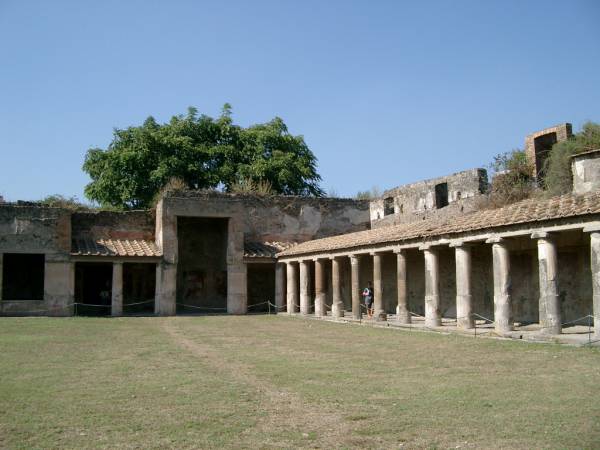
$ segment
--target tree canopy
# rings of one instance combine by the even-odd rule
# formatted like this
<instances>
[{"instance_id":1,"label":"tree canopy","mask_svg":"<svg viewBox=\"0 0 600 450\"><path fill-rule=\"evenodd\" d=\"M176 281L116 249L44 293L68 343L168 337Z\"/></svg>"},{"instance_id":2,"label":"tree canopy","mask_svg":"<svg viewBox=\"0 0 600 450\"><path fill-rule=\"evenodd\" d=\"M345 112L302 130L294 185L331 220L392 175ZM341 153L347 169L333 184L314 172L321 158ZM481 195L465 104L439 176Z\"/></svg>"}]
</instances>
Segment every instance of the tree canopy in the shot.
<instances>
[{"instance_id":1,"label":"tree canopy","mask_svg":"<svg viewBox=\"0 0 600 450\"><path fill-rule=\"evenodd\" d=\"M321 178L316 169L317 159L305 142L303 137L291 135L282 119L277 117L267 123L255 125L246 128L233 124L230 105L226 104L221 115L217 119L204 115L199 115L196 109L190 107L186 115L173 116L168 123L160 124L151 116L142 125L114 130L114 137L107 149L92 148L87 151L83 168L93 180L85 187L85 196L101 205L123 208L142 208L151 206L153 200L163 187L173 178L181 179L189 189L222 189L228 193L241 183L268 183L273 192L287 195L322 196L323 192L319 185Z\"/></svg>"}]
</instances>

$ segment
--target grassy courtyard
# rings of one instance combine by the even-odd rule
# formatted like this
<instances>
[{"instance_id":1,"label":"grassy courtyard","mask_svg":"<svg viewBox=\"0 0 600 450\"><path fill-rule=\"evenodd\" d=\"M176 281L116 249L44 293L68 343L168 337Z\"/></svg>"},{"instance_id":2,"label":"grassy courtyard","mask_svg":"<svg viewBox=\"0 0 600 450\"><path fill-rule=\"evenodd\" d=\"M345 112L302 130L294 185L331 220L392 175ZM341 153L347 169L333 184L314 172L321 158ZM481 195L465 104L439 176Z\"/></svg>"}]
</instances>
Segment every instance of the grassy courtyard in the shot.
<instances>
[{"instance_id":1,"label":"grassy courtyard","mask_svg":"<svg viewBox=\"0 0 600 450\"><path fill-rule=\"evenodd\" d=\"M0 448L350 448L600 448L600 350L580 349L549 345L489 340L438 334L381 329L272 316L224 317L122 318L0 318Z\"/></svg>"}]
</instances>

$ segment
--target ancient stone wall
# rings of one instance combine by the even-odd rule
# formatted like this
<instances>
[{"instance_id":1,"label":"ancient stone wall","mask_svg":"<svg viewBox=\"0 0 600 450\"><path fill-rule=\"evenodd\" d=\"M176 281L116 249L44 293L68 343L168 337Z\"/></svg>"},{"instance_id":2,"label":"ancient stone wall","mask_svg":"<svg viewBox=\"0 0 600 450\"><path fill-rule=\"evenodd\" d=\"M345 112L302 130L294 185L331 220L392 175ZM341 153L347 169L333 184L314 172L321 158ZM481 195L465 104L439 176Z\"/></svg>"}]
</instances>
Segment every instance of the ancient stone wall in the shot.
<instances>
[{"instance_id":1,"label":"ancient stone wall","mask_svg":"<svg viewBox=\"0 0 600 450\"><path fill-rule=\"evenodd\" d=\"M474 169L447 176L405 185L385 191L381 198L370 201L370 215L372 228L412 222L435 217L445 217L470 212L477 209L479 198L487 191L487 173L485 169Z\"/></svg>"},{"instance_id":2,"label":"ancient stone wall","mask_svg":"<svg viewBox=\"0 0 600 450\"><path fill-rule=\"evenodd\" d=\"M82 238L88 238L105 239L109 238L118 239L143 239L150 240L154 239L155 223L155 215L153 210L141 210L124 212L102 211L78 212L72 214L71 219L71 224L73 237Z\"/></svg>"},{"instance_id":3,"label":"ancient stone wall","mask_svg":"<svg viewBox=\"0 0 600 450\"><path fill-rule=\"evenodd\" d=\"M597 150L588 152L573 156L571 160L571 168L573 179L573 192L580 194L600 189L600 150Z\"/></svg>"},{"instance_id":4,"label":"ancient stone wall","mask_svg":"<svg viewBox=\"0 0 600 450\"><path fill-rule=\"evenodd\" d=\"M71 235L70 212L65 209L44 207L35 205L19 205L7 203L0 205L0 252L41 253L68 254L71 246Z\"/></svg>"},{"instance_id":5,"label":"ancient stone wall","mask_svg":"<svg viewBox=\"0 0 600 450\"><path fill-rule=\"evenodd\" d=\"M69 305L73 298L72 287L72 266L68 259L71 245L71 229L70 212L64 209L43 207L37 204L0 204L0 260L9 260L3 257L10 253L43 255L42 267L34 269L43 279L43 299L20 299L2 298L2 291L0 288L0 314L57 315L70 315ZM12 280L2 280L0 274L0 286ZM4 265L0 262L0 273Z\"/></svg>"},{"instance_id":6,"label":"ancient stone wall","mask_svg":"<svg viewBox=\"0 0 600 450\"><path fill-rule=\"evenodd\" d=\"M558 142L566 140L572 136L572 125L569 123L564 123L532 133L525 138L525 153L533 168L533 176L539 181L543 180L544 176L544 168L545 162L553 145Z\"/></svg>"}]
</instances>

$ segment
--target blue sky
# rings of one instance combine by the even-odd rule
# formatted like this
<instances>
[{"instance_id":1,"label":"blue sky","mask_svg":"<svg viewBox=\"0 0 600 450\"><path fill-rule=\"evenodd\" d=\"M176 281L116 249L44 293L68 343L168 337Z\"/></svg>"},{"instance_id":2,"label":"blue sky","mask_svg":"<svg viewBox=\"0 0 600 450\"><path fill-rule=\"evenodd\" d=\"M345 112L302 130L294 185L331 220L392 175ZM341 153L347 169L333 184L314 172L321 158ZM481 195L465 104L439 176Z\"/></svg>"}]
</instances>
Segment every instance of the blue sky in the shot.
<instances>
[{"instance_id":1,"label":"blue sky","mask_svg":"<svg viewBox=\"0 0 600 450\"><path fill-rule=\"evenodd\" d=\"M225 102L233 104L235 122L245 126L281 116L293 134L302 134L318 158L323 188L348 197L377 185L381 189L489 164L495 154L523 146L525 134L569 120L577 131L586 120L600 121L600 2L595 0L555 1L252 1L203 2L199 1L24 1L0 0L0 194L9 200L36 199L55 193L83 198L83 188L89 180L81 167L87 148L108 146L114 128L140 124L150 114L162 122L193 105L203 113L216 116Z\"/></svg>"}]
</instances>

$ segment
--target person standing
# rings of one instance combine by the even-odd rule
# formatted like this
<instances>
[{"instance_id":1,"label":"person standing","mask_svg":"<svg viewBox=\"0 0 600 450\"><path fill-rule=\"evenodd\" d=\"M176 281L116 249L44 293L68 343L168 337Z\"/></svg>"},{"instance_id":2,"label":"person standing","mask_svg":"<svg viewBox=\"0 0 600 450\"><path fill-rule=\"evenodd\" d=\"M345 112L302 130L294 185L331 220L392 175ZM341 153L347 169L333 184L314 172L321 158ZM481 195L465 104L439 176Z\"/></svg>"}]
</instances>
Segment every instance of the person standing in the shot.
<instances>
[{"instance_id":1,"label":"person standing","mask_svg":"<svg viewBox=\"0 0 600 450\"><path fill-rule=\"evenodd\" d=\"M372 284L369 280L367 287L363 289L362 294L366 309L367 309L367 317L372 319L373 315L373 304L374 298L373 293Z\"/></svg>"}]
</instances>

